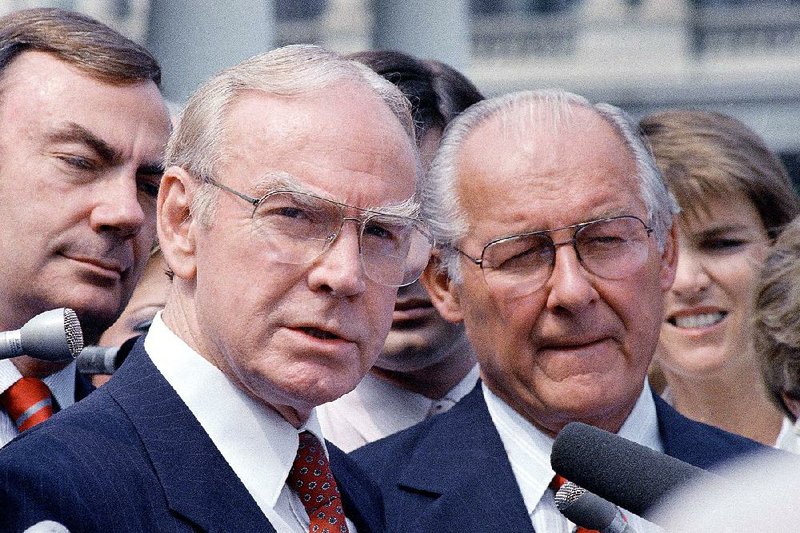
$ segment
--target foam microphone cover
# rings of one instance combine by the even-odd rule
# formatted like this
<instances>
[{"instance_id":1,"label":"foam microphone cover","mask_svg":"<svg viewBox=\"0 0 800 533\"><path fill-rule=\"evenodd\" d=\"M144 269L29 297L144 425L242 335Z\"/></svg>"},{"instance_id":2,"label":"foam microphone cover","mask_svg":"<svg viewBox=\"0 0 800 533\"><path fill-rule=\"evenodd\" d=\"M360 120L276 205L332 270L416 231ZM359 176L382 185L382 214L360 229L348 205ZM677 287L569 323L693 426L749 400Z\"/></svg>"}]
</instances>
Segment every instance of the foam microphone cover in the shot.
<instances>
[{"instance_id":1,"label":"foam microphone cover","mask_svg":"<svg viewBox=\"0 0 800 533\"><path fill-rule=\"evenodd\" d=\"M555 439L551 456L551 464L554 470L569 480L635 514L642 516L669 492L696 478L705 476L715 478L712 474L694 466L590 425L574 422L564 427Z\"/></svg>"}]
</instances>

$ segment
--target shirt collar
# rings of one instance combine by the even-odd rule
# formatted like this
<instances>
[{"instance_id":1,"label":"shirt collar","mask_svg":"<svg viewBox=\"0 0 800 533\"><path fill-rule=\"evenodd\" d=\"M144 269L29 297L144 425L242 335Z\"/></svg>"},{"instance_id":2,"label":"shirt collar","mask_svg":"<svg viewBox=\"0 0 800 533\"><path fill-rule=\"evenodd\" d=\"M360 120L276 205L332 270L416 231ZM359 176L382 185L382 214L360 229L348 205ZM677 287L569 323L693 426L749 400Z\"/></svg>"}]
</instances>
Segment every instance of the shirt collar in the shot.
<instances>
[{"instance_id":1,"label":"shirt collar","mask_svg":"<svg viewBox=\"0 0 800 533\"><path fill-rule=\"evenodd\" d=\"M233 383L216 367L197 353L167 327L159 312L154 319L144 343L145 349L155 365L193 414L227 462L262 509L274 509L297 452L300 432L308 429L325 445L316 415L314 411L304 426L298 429L294 427L275 411L252 398Z\"/></svg>"},{"instance_id":2,"label":"shirt collar","mask_svg":"<svg viewBox=\"0 0 800 533\"><path fill-rule=\"evenodd\" d=\"M75 401L76 362L73 361L64 368L43 378L42 381L47 385L50 390L52 395L61 409L71 406ZM0 394L6 390L23 376L9 359L0 360Z\"/></svg>"},{"instance_id":3,"label":"shirt collar","mask_svg":"<svg viewBox=\"0 0 800 533\"><path fill-rule=\"evenodd\" d=\"M537 428L498 397L483 382L482 391L492 420L500 436L529 514L533 512L545 493L555 473L549 464L554 439ZM661 452L663 448L659 434L655 405L650 389L649 384L645 381L642 391L632 411L618 433L623 437Z\"/></svg>"}]
</instances>

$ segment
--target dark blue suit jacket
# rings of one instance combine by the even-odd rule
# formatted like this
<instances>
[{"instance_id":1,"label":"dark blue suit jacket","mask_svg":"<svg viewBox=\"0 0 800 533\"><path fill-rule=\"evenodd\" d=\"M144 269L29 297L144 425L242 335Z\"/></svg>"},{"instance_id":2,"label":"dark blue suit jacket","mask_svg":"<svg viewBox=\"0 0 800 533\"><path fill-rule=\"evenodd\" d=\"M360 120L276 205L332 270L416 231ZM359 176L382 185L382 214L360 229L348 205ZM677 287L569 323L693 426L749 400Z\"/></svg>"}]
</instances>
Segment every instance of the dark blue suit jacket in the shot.
<instances>
[{"instance_id":1,"label":"dark blue suit jacket","mask_svg":"<svg viewBox=\"0 0 800 533\"><path fill-rule=\"evenodd\" d=\"M501 440L491 419L479 385L449 411L402 432L385 438L354 451L351 455L380 484L383 492L387 530L394 532L486 532L533 533L533 528ZM667 454L705 469L739 455L766 449L755 442L685 418L657 397L656 406L661 437Z\"/></svg>"},{"instance_id":2,"label":"dark blue suit jacket","mask_svg":"<svg viewBox=\"0 0 800 533\"><path fill-rule=\"evenodd\" d=\"M140 342L111 381L80 402L23 434L0 451L0 531L23 531L26 527L44 520L60 522L73 532L151 532L184 531L269 532L274 531L255 502L195 418L149 359ZM382 508L378 489L343 452L328 443L332 468L341 490L346 514L354 522L360 533L383 530Z\"/></svg>"}]
</instances>

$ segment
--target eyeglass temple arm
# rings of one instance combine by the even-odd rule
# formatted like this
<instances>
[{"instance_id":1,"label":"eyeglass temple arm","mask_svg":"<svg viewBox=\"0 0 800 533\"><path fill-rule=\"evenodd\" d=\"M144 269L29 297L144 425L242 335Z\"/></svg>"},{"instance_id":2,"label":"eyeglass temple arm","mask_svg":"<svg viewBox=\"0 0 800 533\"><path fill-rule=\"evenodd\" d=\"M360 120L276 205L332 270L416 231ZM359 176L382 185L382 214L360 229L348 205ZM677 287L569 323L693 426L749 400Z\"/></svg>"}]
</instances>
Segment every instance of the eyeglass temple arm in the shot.
<instances>
[{"instance_id":1,"label":"eyeglass temple arm","mask_svg":"<svg viewBox=\"0 0 800 533\"><path fill-rule=\"evenodd\" d=\"M217 187L238 197L246 201L251 204L256 208L261 201L261 199L254 198L239 192L228 187L223 184L218 182L212 178L208 177L207 176L206 181Z\"/></svg>"},{"instance_id":2,"label":"eyeglass temple arm","mask_svg":"<svg viewBox=\"0 0 800 533\"><path fill-rule=\"evenodd\" d=\"M453 249L468 259L476 265L482 268L483 260L480 258L474 258L457 247L456 246L452 246Z\"/></svg>"}]
</instances>

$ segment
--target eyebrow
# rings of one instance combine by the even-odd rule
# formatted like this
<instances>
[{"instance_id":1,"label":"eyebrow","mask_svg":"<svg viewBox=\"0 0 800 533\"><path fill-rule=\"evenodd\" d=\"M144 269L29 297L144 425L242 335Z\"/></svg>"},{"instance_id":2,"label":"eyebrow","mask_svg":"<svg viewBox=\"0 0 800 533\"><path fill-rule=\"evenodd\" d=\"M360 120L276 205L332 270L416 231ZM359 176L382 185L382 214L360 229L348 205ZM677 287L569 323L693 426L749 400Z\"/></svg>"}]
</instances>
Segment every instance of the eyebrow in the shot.
<instances>
[{"instance_id":1,"label":"eyebrow","mask_svg":"<svg viewBox=\"0 0 800 533\"><path fill-rule=\"evenodd\" d=\"M696 234L703 238L712 238L732 233L736 233L750 231L756 229L744 224L727 224L713 227L699 231Z\"/></svg>"},{"instance_id":2,"label":"eyebrow","mask_svg":"<svg viewBox=\"0 0 800 533\"><path fill-rule=\"evenodd\" d=\"M68 122L64 127L53 132L48 137L49 141L55 143L76 143L86 145L95 152L103 161L107 165L119 163L123 158L121 153L95 134L86 128L74 122ZM164 168L163 164L159 162L146 163L137 167L137 175L159 175L163 174Z\"/></svg>"},{"instance_id":3,"label":"eyebrow","mask_svg":"<svg viewBox=\"0 0 800 533\"><path fill-rule=\"evenodd\" d=\"M420 205L413 196L402 201L380 206L363 208L346 204L335 199L324 193L320 193L310 189L294 176L284 171L276 171L265 174L256 184L257 190L264 192L259 193L264 195L267 191L281 189L323 198L338 204L347 205L361 211L384 215L418 219L420 209Z\"/></svg>"}]
</instances>

